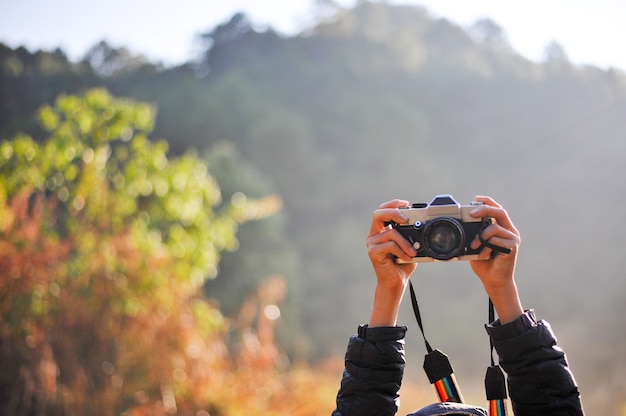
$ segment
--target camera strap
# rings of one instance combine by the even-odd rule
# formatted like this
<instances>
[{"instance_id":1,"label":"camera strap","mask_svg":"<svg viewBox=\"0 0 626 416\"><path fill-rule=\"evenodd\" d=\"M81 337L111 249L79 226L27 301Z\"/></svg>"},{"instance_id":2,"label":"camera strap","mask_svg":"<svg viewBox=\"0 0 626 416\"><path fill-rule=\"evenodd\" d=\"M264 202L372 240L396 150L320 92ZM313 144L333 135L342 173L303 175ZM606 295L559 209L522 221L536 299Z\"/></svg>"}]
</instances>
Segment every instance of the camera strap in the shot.
<instances>
[{"instance_id":1,"label":"camera strap","mask_svg":"<svg viewBox=\"0 0 626 416\"><path fill-rule=\"evenodd\" d=\"M488 402L489 412L489 416L502 416L506 415L506 404L507 394L505 377L502 370L499 365L495 364L494 355L494 348L492 340L490 336L490 358L491 364L487 369L485 377L485 386L486 398ZM489 297L488 323L495 322L495 313L493 303Z\"/></svg>"},{"instance_id":2,"label":"camera strap","mask_svg":"<svg viewBox=\"0 0 626 416\"><path fill-rule=\"evenodd\" d=\"M425 356L423 367L429 380L433 387L441 403L442 402L448 402L463 403L463 399L455 379L453 370L447 355L437 349L433 350L430 344L426 338L424 330L417 300L413 286L409 279L410 295L414 313L416 318L424 340L427 353Z\"/></svg>"},{"instance_id":3,"label":"camera strap","mask_svg":"<svg viewBox=\"0 0 626 416\"><path fill-rule=\"evenodd\" d=\"M411 301L414 313L424 341L427 352L425 356L423 368L438 397L441 402L449 402L464 403L455 378L453 369L447 355L437 349L433 349L426 337L416 295L411 281L409 279L409 286ZM495 363L493 342L490 337L490 363L485 376L485 386L486 396L489 406L489 416L506 416L506 401L507 395L505 378L500 366ZM488 318L488 323L495 321L495 311L491 299L489 299Z\"/></svg>"},{"instance_id":4,"label":"camera strap","mask_svg":"<svg viewBox=\"0 0 626 416\"><path fill-rule=\"evenodd\" d=\"M477 236L481 244L481 246L484 246L492 249L494 253L510 254L512 250L509 248L500 246L493 244L486 240L482 237L481 233L478 233Z\"/></svg>"}]
</instances>

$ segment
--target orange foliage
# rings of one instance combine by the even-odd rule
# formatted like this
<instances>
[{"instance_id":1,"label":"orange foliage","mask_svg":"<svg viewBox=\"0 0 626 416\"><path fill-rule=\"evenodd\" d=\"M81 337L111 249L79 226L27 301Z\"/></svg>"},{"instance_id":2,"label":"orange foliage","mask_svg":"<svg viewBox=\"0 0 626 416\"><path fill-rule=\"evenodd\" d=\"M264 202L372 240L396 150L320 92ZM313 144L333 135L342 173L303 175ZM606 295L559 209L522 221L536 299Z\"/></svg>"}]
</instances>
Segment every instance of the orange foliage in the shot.
<instances>
[{"instance_id":1,"label":"orange foliage","mask_svg":"<svg viewBox=\"0 0 626 416\"><path fill-rule=\"evenodd\" d=\"M236 321L232 323L233 341L229 342L225 331L208 338L201 337L194 328L192 314L187 314L179 317L183 328L180 340L182 353L171 358L175 362L174 383L162 386L161 397L157 396L153 400L146 394L136 395L140 402L126 411L127 415L181 414L212 415L282 415L299 416L331 414L341 371L337 368L324 371L316 371L306 366L292 366L282 354L274 339L275 316L265 312L268 307L274 306L282 300L285 290L284 279L274 275L261 284L257 292L248 298Z\"/></svg>"},{"instance_id":2,"label":"orange foliage","mask_svg":"<svg viewBox=\"0 0 626 416\"><path fill-rule=\"evenodd\" d=\"M228 323L216 307L200 297L172 296L177 292L174 279L146 294L138 307L130 312L116 302L133 283L133 275L146 268L153 270L168 269L168 257L162 253L144 258L127 234L111 236L102 235L79 276L67 272L77 245L69 237L60 241L42 231L52 223L55 201L26 190L13 198L10 206L11 220L5 220L2 232L0 263L4 270L11 270L10 279L5 274L0 283L0 306L4 318L21 296L25 308L42 308L40 313L24 313L13 327L3 318L3 343L10 346L9 355L3 352L2 362L7 362L19 355L29 360L17 360L15 391L4 391L3 398L15 409L20 409L20 403L31 402L30 410L42 414L77 414L110 415L122 412L127 415L240 415L306 415L331 414L341 370L322 372L303 366L292 366L276 344L275 333L280 304L286 293L285 280L278 276L269 277L246 301L237 319ZM119 275L106 264L112 252L124 266L125 276ZM170 293L166 303L158 302L159 291Z\"/></svg>"},{"instance_id":3,"label":"orange foliage","mask_svg":"<svg viewBox=\"0 0 626 416\"><path fill-rule=\"evenodd\" d=\"M150 143L145 136L151 127L153 108L126 100L116 100L103 90L92 90L83 97L59 97L55 107L45 106L40 115L50 138L43 144L24 136L0 143L0 364L0 414L23 415L240 415L301 415L331 413L340 371L327 377L304 367L293 367L277 345L274 335L286 289L283 278L271 276L248 298L238 318L230 322L221 315L217 304L203 297L201 288L206 278L216 272L221 250L236 247L236 223L270 215L280 208L281 201L275 196L249 202L242 193L236 205L224 207L223 213L214 212L221 199L220 190L203 163L192 154L168 161L163 143Z\"/></svg>"},{"instance_id":4,"label":"orange foliage","mask_svg":"<svg viewBox=\"0 0 626 416\"><path fill-rule=\"evenodd\" d=\"M0 293L11 293L15 295L22 295L36 285L42 285L41 290L46 289L51 282L50 274L44 270L53 268L56 262L67 257L70 245L41 237L41 230L40 225L46 210L44 206L54 204L54 201L44 200L42 193L33 193L32 189L27 188L13 197L0 226L1 234L12 235L11 239L0 239L0 267L4 272L4 278L0 280Z\"/></svg>"}]
</instances>

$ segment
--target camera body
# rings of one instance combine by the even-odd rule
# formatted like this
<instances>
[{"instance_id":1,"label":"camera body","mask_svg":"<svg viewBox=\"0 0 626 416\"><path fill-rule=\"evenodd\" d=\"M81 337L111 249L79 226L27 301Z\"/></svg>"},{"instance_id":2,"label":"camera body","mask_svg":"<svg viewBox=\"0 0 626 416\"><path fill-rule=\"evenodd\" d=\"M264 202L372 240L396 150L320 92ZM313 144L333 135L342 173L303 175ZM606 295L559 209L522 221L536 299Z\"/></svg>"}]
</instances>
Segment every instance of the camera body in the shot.
<instances>
[{"instance_id":1,"label":"camera body","mask_svg":"<svg viewBox=\"0 0 626 416\"><path fill-rule=\"evenodd\" d=\"M476 260L481 248L475 249L470 248L471 243L478 233L492 223L489 217L479 218L471 217L470 212L483 203L473 202L468 205L462 206L450 195L445 194L436 196L430 203L415 203L408 207L399 209L410 220L405 224L391 224L402 236L410 242L417 251L417 255L409 262L413 263L460 260ZM405 263L407 262L396 258L397 263Z\"/></svg>"}]
</instances>

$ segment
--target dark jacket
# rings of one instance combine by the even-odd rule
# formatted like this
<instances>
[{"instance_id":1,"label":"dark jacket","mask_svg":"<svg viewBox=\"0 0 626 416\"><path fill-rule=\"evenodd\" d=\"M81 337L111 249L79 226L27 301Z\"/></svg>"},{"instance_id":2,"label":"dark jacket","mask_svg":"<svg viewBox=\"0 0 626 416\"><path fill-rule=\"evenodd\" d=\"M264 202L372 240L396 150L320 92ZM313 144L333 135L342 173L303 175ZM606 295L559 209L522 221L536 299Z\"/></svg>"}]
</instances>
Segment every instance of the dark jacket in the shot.
<instances>
[{"instance_id":1,"label":"dark jacket","mask_svg":"<svg viewBox=\"0 0 626 416\"><path fill-rule=\"evenodd\" d=\"M556 344L556 339L548 323L536 320L533 311L528 311L515 321L501 326L498 320L486 327L500 358L500 365L507 374L509 392L515 416L583 415L583 410L575 380L568 367L564 353ZM404 339L407 327L391 327L369 328L365 325L359 327L358 334L351 337L345 356L345 368L333 416L392 416L396 414L400 388L405 364Z\"/></svg>"}]
</instances>

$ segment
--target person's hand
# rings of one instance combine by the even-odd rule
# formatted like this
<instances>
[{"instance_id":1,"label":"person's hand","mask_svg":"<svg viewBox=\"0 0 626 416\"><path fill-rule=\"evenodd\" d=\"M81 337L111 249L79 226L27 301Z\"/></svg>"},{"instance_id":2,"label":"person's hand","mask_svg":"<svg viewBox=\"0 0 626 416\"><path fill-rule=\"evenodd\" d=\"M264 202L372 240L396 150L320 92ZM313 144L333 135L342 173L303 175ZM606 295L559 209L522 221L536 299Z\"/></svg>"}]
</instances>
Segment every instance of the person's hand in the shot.
<instances>
[{"instance_id":1,"label":"person's hand","mask_svg":"<svg viewBox=\"0 0 626 416\"><path fill-rule=\"evenodd\" d=\"M475 201L484 203L471 212L472 217L478 218L483 217L491 217L494 222L482 231L481 237L489 243L512 250L507 254L494 252L490 247L484 247L479 254L479 259L470 261L472 269L482 282L485 289L494 304L502 323L510 322L523 313L522 307L518 295L514 277L517 255L520 244L520 233L513 224L507 212L492 198L485 196L476 196ZM477 236L471 243L471 248L476 249L482 244Z\"/></svg>"},{"instance_id":2,"label":"person's hand","mask_svg":"<svg viewBox=\"0 0 626 416\"><path fill-rule=\"evenodd\" d=\"M398 309L410 276L416 268L416 263L399 264L395 262L395 257L407 261L411 260L416 255L416 251L406 239L396 230L386 224L393 222L400 224L404 224L409 220L398 208L409 206L408 201L400 200L392 200L383 204L374 212L371 227L367 239L368 254L376 275L377 282L372 313L369 324L371 327L378 326L392 326L396 324Z\"/></svg>"},{"instance_id":3,"label":"person's hand","mask_svg":"<svg viewBox=\"0 0 626 416\"><path fill-rule=\"evenodd\" d=\"M415 263L398 264L395 260L396 257L409 262L416 254L415 250L407 240L387 223L393 222L404 225L409 219L397 208L406 207L409 203L403 200L392 200L383 204L374 212L370 231L367 238L368 255L375 271L378 284L391 289L406 285L411 274L417 268Z\"/></svg>"}]
</instances>

